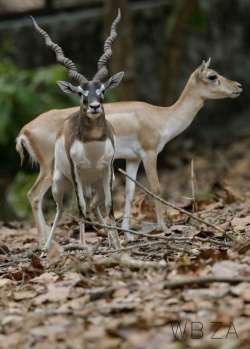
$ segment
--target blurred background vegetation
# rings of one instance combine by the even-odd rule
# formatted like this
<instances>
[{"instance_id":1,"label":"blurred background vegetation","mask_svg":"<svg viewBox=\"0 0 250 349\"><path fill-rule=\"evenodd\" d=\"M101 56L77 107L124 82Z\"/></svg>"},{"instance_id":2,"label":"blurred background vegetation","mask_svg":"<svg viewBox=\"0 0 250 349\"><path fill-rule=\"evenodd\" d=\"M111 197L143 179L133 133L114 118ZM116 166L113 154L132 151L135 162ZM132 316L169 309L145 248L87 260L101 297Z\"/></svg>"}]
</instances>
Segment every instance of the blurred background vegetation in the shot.
<instances>
[{"instance_id":1,"label":"blurred background vegetation","mask_svg":"<svg viewBox=\"0 0 250 349\"><path fill-rule=\"evenodd\" d=\"M67 55L75 61L84 75L91 77L95 71L97 60L102 51L103 40L119 6L122 10L123 19L119 27L119 37L115 44L111 67L112 73L125 69L126 77L121 87L108 97L109 101L118 100L142 100L161 105L169 105L176 100L191 72L205 59L212 56L212 66L224 76L242 82L245 92L239 99L211 102L206 105L189 129L168 145L168 152L164 151L160 158L160 167L168 167L167 153L176 152L177 144L188 144L197 149L201 145L216 149L222 144L229 144L239 137L247 137L250 133L249 114L250 110L248 85L250 81L250 46L248 38L250 33L250 1L243 0L96 0L0 0L0 193L0 220L28 217L30 212L26 194L36 175L36 169L27 163L20 170L20 161L15 151L15 138L23 125L41 113L53 108L61 108L78 104L77 100L60 92L56 85L56 80L67 79L66 70L55 63L55 57L44 45L41 39L34 30L28 15L34 15L39 22L63 48Z\"/></svg>"}]
</instances>

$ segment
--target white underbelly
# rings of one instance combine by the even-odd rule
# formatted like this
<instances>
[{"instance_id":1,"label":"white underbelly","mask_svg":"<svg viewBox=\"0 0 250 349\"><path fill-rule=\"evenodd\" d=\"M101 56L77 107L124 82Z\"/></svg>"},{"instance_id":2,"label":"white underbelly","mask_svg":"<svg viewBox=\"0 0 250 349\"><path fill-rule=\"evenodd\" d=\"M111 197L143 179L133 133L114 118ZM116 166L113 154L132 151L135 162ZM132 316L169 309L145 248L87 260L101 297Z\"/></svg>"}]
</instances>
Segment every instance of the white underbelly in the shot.
<instances>
[{"instance_id":1,"label":"white underbelly","mask_svg":"<svg viewBox=\"0 0 250 349\"><path fill-rule=\"evenodd\" d=\"M104 171L111 166L111 163L114 153L113 145L109 139L104 142L90 142L86 145L79 141L75 141L70 150L70 155L73 161L77 166L79 175L83 184L92 184L101 179L102 179ZM59 139L56 143L55 148L55 163L54 167L58 176L59 172L69 180L72 181L71 170L70 164L66 153L63 139Z\"/></svg>"},{"instance_id":2,"label":"white underbelly","mask_svg":"<svg viewBox=\"0 0 250 349\"><path fill-rule=\"evenodd\" d=\"M141 150L140 144L139 143L135 138L133 135L131 136L117 136L116 139L116 143L115 158L118 159L137 159Z\"/></svg>"}]
</instances>

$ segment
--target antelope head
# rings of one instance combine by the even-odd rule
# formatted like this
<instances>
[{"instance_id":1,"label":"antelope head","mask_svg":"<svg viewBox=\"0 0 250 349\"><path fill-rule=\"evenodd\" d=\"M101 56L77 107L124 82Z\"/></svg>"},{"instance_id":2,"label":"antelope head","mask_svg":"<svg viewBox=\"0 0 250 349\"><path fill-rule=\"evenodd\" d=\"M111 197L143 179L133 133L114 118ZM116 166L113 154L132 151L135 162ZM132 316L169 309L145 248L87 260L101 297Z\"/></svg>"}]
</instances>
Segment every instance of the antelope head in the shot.
<instances>
[{"instance_id":1,"label":"antelope head","mask_svg":"<svg viewBox=\"0 0 250 349\"><path fill-rule=\"evenodd\" d=\"M198 86L199 92L202 98L207 99L216 99L231 98L235 98L239 96L243 90L242 85L238 82L230 80L217 73L214 69L209 68L211 60L210 57L207 62L203 61L201 65L196 70L194 73L194 80Z\"/></svg>"},{"instance_id":2,"label":"antelope head","mask_svg":"<svg viewBox=\"0 0 250 349\"><path fill-rule=\"evenodd\" d=\"M69 82L63 81L57 82L63 92L78 95L80 98L80 102L81 110L84 114L91 119L95 119L102 115L104 111L102 103L103 101L105 92L118 86L122 80L125 72L120 72L112 76L106 80L108 73L108 67L107 69L108 62L112 55L112 44L117 35L116 27L121 18L120 8L118 14L112 24L110 34L104 44L104 52L98 61L97 68L97 72L91 80L89 80L83 75L78 72L75 64L69 58L65 57L63 50L60 46L52 41L50 37L37 23L33 17L31 18L36 29L44 39L46 45L54 51L58 62L68 69L69 77L73 78L78 83L74 85Z\"/></svg>"},{"instance_id":3,"label":"antelope head","mask_svg":"<svg viewBox=\"0 0 250 349\"><path fill-rule=\"evenodd\" d=\"M90 81L86 81L82 82L77 86L75 86L68 82L62 81L57 82L59 86L63 92L78 95L80 98L81 109L87 117L91 119L95 119L102 115L104 111L102 101L103 103L105 92L119 85L124 75L124 72L121 72L114 75L106 81L104 82L94 79Z\"/></svg>"}]
</instances>

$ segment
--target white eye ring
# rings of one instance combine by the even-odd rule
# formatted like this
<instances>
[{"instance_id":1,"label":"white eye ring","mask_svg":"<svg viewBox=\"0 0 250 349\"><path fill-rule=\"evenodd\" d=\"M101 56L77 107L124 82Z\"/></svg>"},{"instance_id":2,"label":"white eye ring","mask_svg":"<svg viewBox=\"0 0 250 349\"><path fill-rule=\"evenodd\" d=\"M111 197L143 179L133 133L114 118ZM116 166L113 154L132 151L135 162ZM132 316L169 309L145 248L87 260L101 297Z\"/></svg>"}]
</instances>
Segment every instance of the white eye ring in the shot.
<instances>
[{"instance_id":1,"label":"white eye ring","mask_svg":"<svg viewBox=\"0 0 250 349\"><path fill-rule=\"evenodd\" d=\"M96 92L97 95L100 95L101 93L101 89L97 89Z\"/></svg>"},{"instance_id":2,"label":"white eye ring","mask_svg":"<svg viewBox=\"0 0 250 349\"><path fill-rule=\"evenodd\" d=\"M83 95L86 97L88 96L89 92L88 90L82 90Z\"/></svg>"}]
</instances>

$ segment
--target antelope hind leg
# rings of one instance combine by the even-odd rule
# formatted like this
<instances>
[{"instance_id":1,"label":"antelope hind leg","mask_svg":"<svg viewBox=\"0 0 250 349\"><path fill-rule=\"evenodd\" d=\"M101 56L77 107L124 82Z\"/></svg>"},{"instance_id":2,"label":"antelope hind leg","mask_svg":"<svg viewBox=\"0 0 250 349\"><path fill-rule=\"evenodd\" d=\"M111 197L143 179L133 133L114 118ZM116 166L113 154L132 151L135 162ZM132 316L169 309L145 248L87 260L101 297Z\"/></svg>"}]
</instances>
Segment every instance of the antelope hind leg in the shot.
<instances>
[{"instance_id":1,"label":"antelope hind leg","mask_svg":"<svg viewBox=\"0 0 250 349\"><path fill-rule=\"evenodd\" d=\"M153 152L147 152L143 158L143 162L147 178L151 189L156 195L160 195L161 191L160 184L157 172L157 156L158 155ZM158 225L161 230L165 231L169 230L168 229L164 220L163 210L163 206L158 200L154 200L155 205L155 209L157 220Z\"/></svg>"},{"instance_id":2,"label":"antelope hind leg","mask_svg":"<svg viewBox=\"0 0 250 349\"><path fill-rule=\"evenodd\" d=\"M46 223L44 218L43 209L43 200L44 196L51 185L52 180L51 177L50 170L46 171L46 169L40 168L40 172L36 181L32 187L29 191L27 196L31 205L34 218L36 226L38 231L39 237L39 243L42 247L48 236L50 231L50 227Z\"/></svg>"},{"instance_id":3,"label":"antelope hind leg","mask_svg":"<svg viewBox=\"0 0 250 349\"><path fill-rule=\"evenodd\" d=\"M47 239L43 249L45 250L49 249L54 233L61 218L63 213L63 200L65 191L68 186L68 181L60 172L55 170L54 173L53 177L52 190L52 194L55 201L56 202L57 210L53 224L52 228Z\"/></svg>"},{"instance_id":4,"label":"antelope hind leg","mask_svg":"<svg viewBox=\"0 0 250 349\"><path fill-rule=\"evenodd\" d=\"M123 217L122 226L123 229L129 229L130 225L130 223L129 225L130 219L131 209L135 191L135 183L132 181L127 177L126 176L125 197L125 204ZM136 180L138 169L140 164L140 160L132 161L127 159L126 164L126 172L127 172L129 176ZM128 241L130 241L134 240L135 236L129 232L125 232L125 236Z\"/></svg>"}]
</instances>

